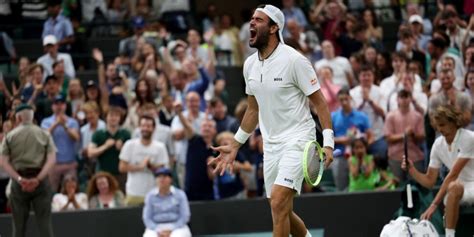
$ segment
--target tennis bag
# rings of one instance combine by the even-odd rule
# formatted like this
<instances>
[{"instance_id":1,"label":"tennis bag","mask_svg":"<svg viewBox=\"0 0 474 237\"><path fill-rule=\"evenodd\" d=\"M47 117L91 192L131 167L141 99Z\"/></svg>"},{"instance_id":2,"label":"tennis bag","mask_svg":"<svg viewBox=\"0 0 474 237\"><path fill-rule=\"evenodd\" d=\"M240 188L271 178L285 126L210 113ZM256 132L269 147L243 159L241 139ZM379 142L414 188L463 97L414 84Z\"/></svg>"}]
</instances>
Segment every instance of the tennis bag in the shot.
<instances>
[{"instance_id":1,"label":"tennis bag","mask_svg":"<svg viewBox=\"0 0 474 237\"><path fill-rule=\"evenodd\" d=\"M408 217L404 216L400 216L395 220L391 220L390 223L386 224L381 232L380 237L418 237L416 236L423 237L440 237L436 229L430 221L426 220L419 221L416 219L412 219Z\"/></svg>"}]
</instances>

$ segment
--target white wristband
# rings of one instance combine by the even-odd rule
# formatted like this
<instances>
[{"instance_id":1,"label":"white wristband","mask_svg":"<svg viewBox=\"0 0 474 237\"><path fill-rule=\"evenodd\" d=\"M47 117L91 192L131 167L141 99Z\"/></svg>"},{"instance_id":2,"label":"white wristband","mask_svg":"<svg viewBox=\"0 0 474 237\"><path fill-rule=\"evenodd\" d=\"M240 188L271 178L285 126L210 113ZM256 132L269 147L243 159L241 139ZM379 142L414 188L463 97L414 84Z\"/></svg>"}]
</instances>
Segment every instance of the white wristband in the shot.
<instances>
[{"instance_id":1,"label":"white wristband","mask_svg":"<svg viewBox=\"0 0 474 237\"><path fill-rule=\"evenodd\" d=\"M234 139L241 144L244 144L250 136L252 134L245 132L240 126L237 132L234 136Z\"/></svg>"},{"instance_id":2,"label":"white wristband","mask_svg":"<svg viewBox=\"0 0 474 237\"><path fill-rule=\"evenodd\" d=\"M329 147L333 149L334 149L334 143L335 145L334 138L334 134L333 130L329 129L325 129L322 131L323 137L323 147Z\"/></svg>"}]
</instances>

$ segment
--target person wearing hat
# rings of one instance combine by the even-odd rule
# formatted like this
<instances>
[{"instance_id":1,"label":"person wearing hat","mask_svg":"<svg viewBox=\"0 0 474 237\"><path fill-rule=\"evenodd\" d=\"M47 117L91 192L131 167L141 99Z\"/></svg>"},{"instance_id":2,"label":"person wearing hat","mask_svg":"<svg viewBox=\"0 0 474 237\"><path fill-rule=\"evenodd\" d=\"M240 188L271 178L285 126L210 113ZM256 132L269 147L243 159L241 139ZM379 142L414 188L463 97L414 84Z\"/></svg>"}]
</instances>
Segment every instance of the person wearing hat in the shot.
<instances>
[{"instance_id":1,"label":"person wearing hat","mask_svg":"<svg viewBox=\"0 0 474 237\"><path fill-rule=\"evenodd\" d=\"M54 141L58 148L56 153L57 158L56 163L49 175L51 186L53 191L58 191L59 186L63 177L69 174L73 176L77 175L76 172L77 165L76 158L77 151L76 146L80 139L79 124L75 119L66 115L66 109L67 107L65 98L61 95L57 95L53 101L52 107L53 115L42 120L41 127L50 133Z\"/></svg>"},{"instance_id":2,"label":"person wearing hat","mask_svg":"<svg viewBox=\"0 0 474 237\"><path fill-rule=\"evenodd\" d=\"M0 162L0 166L8 173L12 180L10 199L13 217L13 237L25 237L30 208L33 208L38 226L40 236L53 236L51 217L51 205L52 195L47 176L56 162L56 146L50 134L33 124L33 119L34 115L33 108L27 104L22 104L16 107L15 114L16 119L19 125L7 134L1 146Z\"/></svg>"},{"instance_id":3,"label":"person wearing hat","mask_svg":"<svg viewBox=\"0 0 474 237\"><path fill-rule=\"evenodd\" d=\"M47 35L43 37L43 46L46 53L37 60L37 63L41 64L44 68L45 72L44 74L45 76L53 74L53 64L58 61L63 61L64 63L65 74L70 78L75 78L75 70L72 58L69 53L62 53L58 52L59 47L57 38L53 35Z\"/></svg>"},{"instance_id":4,"label":"person wearing hat","mask_svg":"<svg viewBox=\"0 0 474 237\"><path fill-rule=\"evenodd\" d=\"M191 233L187 223L189 222L191 213L187 197L183 191L171 185L173 181L171 169L165 168L160 168L154 172L156 179L156 187L147 193L142 216L146 229L142 237L170 236L177 237L190 237Z\"/></svg>"},{"instance_id":5,"label":"person wearing hat","mask_svg":"<svg viewBox=\"0 0 474 237\"><path fill-rule=\"evenodd\" d=\"M138 41L142 36L143 38L144 28L146 24L146 23L144 18L140 16L135 16L137 17L133 17L131 23L133 27L134 35L131 36L120 41L119 46L119 55L120 55L129 62L129 61L133 56L135 52L137 45Z\"/></svg>"},{"instance_id":6,"label":"person wearing hat","mask_svg":"<svg viewBox=\"0 0 474 237\"><path fill-rule=\"evenodd\" d=\"M297 236L311 236L303 222L292 210L293 198L296 193L300 193L303 180L302 158L303 148L308 141L316 140L316 125L311 116L309 102L311 101L318 113L318 117L323 129L322 133L324 138L323 149L326 155L325 168L329 166L333 159L334 139L334 133L331 127L331 119L329 111L314 69L308 59L283 42L282 32L285 21L283 14L279 9L271 5L262 5L257 7L250 22L250 38L249 45L259 50L245 61L243 73L248 97L248 106L240 127L235 135L232 144L212 148L221 154L208 164L217 166L213 171L223 174L228 167L232 168L238 150L246 141L258 124L261 130L264 143L264 176L266 193L270 203L273 220L273 236L279 237L292 235Z\"/></svg>"},{"instance_id":7,"label":"person wearing hat","mask_svg":"<svg viewBox=\"0 0 474 237\"><path fill-rule=\"evenodd\" d=\"M74 32L71 21L66 17L61 14L61 8L62 0L48 0L48 9L47 7L49 18L45 22L43 27L42 38L44 38L49 35L54 35L58 40L58 47L63 51L67 51L70 49L70 45L74 42Z\"/></svg>"}]
</instances>

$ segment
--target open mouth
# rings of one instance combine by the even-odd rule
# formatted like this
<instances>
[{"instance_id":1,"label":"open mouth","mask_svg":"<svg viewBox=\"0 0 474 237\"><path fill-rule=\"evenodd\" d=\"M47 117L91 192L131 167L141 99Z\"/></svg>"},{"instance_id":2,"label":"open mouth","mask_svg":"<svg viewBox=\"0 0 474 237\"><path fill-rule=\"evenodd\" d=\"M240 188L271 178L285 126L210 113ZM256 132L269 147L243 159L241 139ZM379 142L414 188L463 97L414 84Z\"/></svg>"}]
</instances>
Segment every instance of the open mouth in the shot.
<instances>
[{"instance_id":1,"label":"open mouth","mask_svg":"<svg viewBox=\"0 0 474 237\"><path fill-rule=\"evenodd\" d=\"M257 33L258 32L254 29L250 29L250 39L254 39L256 37Z\"/></svg>"}]
</instances>

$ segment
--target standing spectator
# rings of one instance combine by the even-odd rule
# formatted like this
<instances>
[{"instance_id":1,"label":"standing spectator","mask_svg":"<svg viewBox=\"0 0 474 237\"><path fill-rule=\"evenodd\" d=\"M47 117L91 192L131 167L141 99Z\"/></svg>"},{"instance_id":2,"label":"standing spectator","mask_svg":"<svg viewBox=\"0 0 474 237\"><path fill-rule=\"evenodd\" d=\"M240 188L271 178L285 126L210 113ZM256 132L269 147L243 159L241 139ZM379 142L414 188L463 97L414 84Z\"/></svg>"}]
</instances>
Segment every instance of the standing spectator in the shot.
<instances>
[{"instance_id":1,"label":"standing spectator","mask_svg":"<svg viewBox=\"0 0 474 237\"><path fill-rule=\"evenodd\" d=\"M38 87L42 87L42 82L45 74L45 70L43 66L39 64L34 63L29 66L27 70L27 74L25 84L19 88L20 94L23 100L28 102L31 98L33 94L36 89L38 90L42 88L36 88Z\"/></svg>"},{"instance_id":2,"label":"standing spectator","mask_svg":"<svg viewBox=\"0 0 474 237\"><path fill-rule=\"evenodd\" d=\"M208 61L210 60L209 55L209 50L206 48L200 45L201 41L201 37L199 32L195 29L189 29L187 35L187 42L189 46L187 47L186 52L187 57L190 57L197 60L199 63L199 65L203 66L207 65Z\"/></svg>"},{"instance_id":3,"label":"standing spectator","mask_svg":"<svg viewBox=\"0 0 474 237\"><path fill-rule=\"evenodd\" d=\"M360 85L350 90L350 94L354 102L354 106L360 111L365 112L368 116L374 136L374 141L368 148L370 153L380 158L386 158L387 154L387 144L384 138L384 134L383 129L384 125L386 100L385 93L376 85L374 85L375 72L373 68L369 66L363 66L360 71L359 78Z\"/></svg>"},{"instance_id":4,"label":"standing spectator","mask_svg":"<svg viewBox=\"0 0 474 237\"><path fill-rule=\"evenodd\" d=\"M321 90L325 98L328 105L329 111L332 112L336 111L340 106L339 103L337 96L338 93L341 88L339 85L335 85L333 82L333 69L328 65L320 67L317 71L318 79L320 80L321 86Z\"/></svg>"},{"instance_id":5,"label":"standing spectator","mask_svg":"<svg viewBox=\"0 0 474 237\"><path fill-rule=\"evenodd\" d=\"M448 49L448 44L445 40L441 38L435 37L434 39L429 42L433 45L433 49L434 50L430 51L431 57L432 59L436 59L437 60L436 67L436 75L440 73L442 69L442 64L443 58L447 57L448 56L452 57L455 61L455 70L454 68L455 77L464 77L465 73L465 70L464 65L460 57L455 54L451 53Z\"/></svg>"},{"instance_id":6,"label":"standing spectator","mask_svg":"<svg viewBox=\"0 0 474 237\"><path fill-rule=\"evenodd\" d=\"M155 172L157 186L147 193L142 217L146 228L143 237L169 236L176 237L191 237L191 233L189 228L187 225L190 219L190 210L188 200L185 193L172 185L172 172L166 168L161 168Z\"/></svg>"},{"instance_id":7,"label":"standing spectator","mask_svg":"<svg viewBox=\"0 0 474 237\"><path fill-rule=\"evenodd\" d=\"M333 122L335 141L335 149L339 149L347 155L351 155L350 147L349 147L353 139L363 137L368 141L368 145L372 143L372 133L370 129L370 124L368 116L363 112L353 109L350 93L349 89L343 88L338 93L338 99L341 106L341 109L331 113L331 119ZM331 167L334 176L336 188L341 191L347 189L349 180L348 173L348 164L343 154L334 158L334 163Z\"/></svg>"},{"instance_id":8,"label":"standing spectator","mask_svg":"<svg viewBox=\"0 0 474 237\"><path fill-rule=\"evenodd\" d=\"M110 173L106 172L97 172L90 180L87 189L87 194L89 201L89 209L104 209L109 208L124 207L124 194L120 190L117 180Z\"/></svg>"},{"instance_id":9,"label":"standing spectator","mask_svg":"<svg viewBox=\"0 0 474 237\"><path fill-rule=\"evenodd\" d=\"M78 79L73 79L69 84L66 94L67 101L71 108L72 116L75 118L79 121L81 125L84 124L85 115L82 108L85 102L85 99L84 92L82 88L81 81ZM60 86L60 83L58 79L58 83ZM60 94L64 95L63 93Z\"/></svg>"},{"instance_id":10,"label":"standing spectator","mask_svg":"<svg viewBox=\"0 0 474 237\"><path fill-rule=\"evenodd\" d=\"M136 51L138 44L138 42L142 37L144 30L145 25L145 21L142 17L139 16L132 18L132 24L134 33L135 34L127 38L121 40L119 44L119 55L124 59L125 63L130 63L130 60L134 55Z\"/></svg>"},{"instance_id":11,"label":"standing spectator","mask_svg":"<svg viewBox=\"0 0 474 237\"><path fill-rule=\"evenodd\" d=\"M43 38L43 44L44 48L47 53L39 58L38 58L37 62L43 66L45 71L44 76L51 75L53 74L53 64L57 61L63 61L65 70L65 74L70 78L75 78L75 70L74 65L72 59L70 55L66 53L59 53L58 50L59 45L57 40L54 35L48 35Z\"/></svg>"},{"instance_id":12,"label":"standing spectator","mask_svg":"<svg viewBox=\"0 0 474 237\"><path fill-rule=\"evenodd\" d=\"M87 123L80 128L81 138L81 146L80 155L86 164L88 171L88 178L95 172L96 166L95 168L96 160L94 159L89 159L88 150L89 145L92 141L93 134L97 131L106 129L106 125L104 121L100 119L100 109L96 102L90 101L84 104L82 108L85 114L86 121Z\"/></svg>"},{"instance_id":13,"label":"standing spectator","mask_svg":"<svg viewBox=\"0 0 474 237\"><path fill-rule=\"evenodd\" d=\"M173 106L173 98L171 95L167 95L162 97L162 105L159 111L159 122L164 125L172 127L171 126L171 124L173 119L175 115L175 112Z\"/></svg>"},{"instance_id":14,"label":"standing spectator","mask_svg":"<svg viewBox=\"0 0 474 237\"><path fill-rule=\"evenodd\" d=\"M61 0L49 0L48 3L48 13L49 17L44 24L43 29L42 36L43 40L49 35L53 35L56 37L59 50L64 51L70 51L70 46L74 41L74 33L71 22L68 18L60 14L61 12Z\"/></svg>"},{"instance_id":15,"label":"standing spectator","mask_svg":"<svg viewBox=\"0 0 474 237\"><path fill-rule=\"evenodd\" d=\"M400 38L400 40L403 46L398 50L404 52L407 57L410 61L414 61L419 62L422 66L423 72L427 71L426 70L426 66L427 62L425 54L421 51L420 51L419 47L416 42L416 39L413 32L409 29L404 29L399 32Z\"/></svg>"},{"instance_id":16,"label":"standing spectator","mask_svg":"<svg viewBox=\"0 0 474 237\"><path fill-rule=\"evenodd\" d=\"M137 81L135 89L135 101L130 106L128 110L128 114L124 126L125 128L132 132L138 127L138 122L139 116L137 113L140 107L147 103L154 103L153 89L149 81L145 79L141 79Z\"/></svg>"},{"instance_id":17,"label":"standing spectator","mask_svg":"<svg viewBox=\"0 0 474 237\"><path fill-rule=\"evenodd\" d=\"M430 116L439 106L443 105L447 105L455 107L460 111L461 111L463 124L465 126L470 123L472 114L471 110L472 102L470 96L456 89L453 85L454 80L455 80L453 71L448 69L443 69L439 75L439 79L441 83L442 90L438 93L430 97L429 102L429 106Z\"/></svg>"},{"instance_id":18,"label":"standing spectator","mask_svg":"<svg viewBox=\"0 0 474 237\"><path fill-rule=\"evenodd\" d=\"M315 24L320 24L323 36L322 38L329 41L334 45L334 50L338 56L341 52L341 45L336 43L336 36L334 32L343 32L343 18L346 14L347 7L340 1L333 1L321 0L316 5L316 0L309 14L311 21ZM322 14L324 10L324 14Z\"/></svg>"},{"instance_id":19,"label":"standing spectator","mask_svg":"<svg viewBox=\"0 0 474 237\"><path fill-rule=\"evenodd\" d=\"M74 119L66 115L66 103L65 98L60 95L54 99L54 101L52 105L53 115L44 119L41 123L41 127L50 133L57 147L57 160L49 175L51 186L53 191L57 191L61 182L62 178L68 175L75 177L77 176L76 172L77 164L76 159L77 149L77 143L80 139L79 126L78 122Z\"/></svg>"},{"instance_id":20,"label":"standing spectator","mask_svg":"<svg viewBox=\"0 0 474 237\"><path fill-rule=\"evenodd\" d=\"M466 89L465 93L470 96L471 100L471 103L474 99L474 69L471 70L467 72L465 79ZM471 116L471 122L470 123L468 127L469 130L474 131L474 116ZM471 110L471 115L474 113L474 103Z\"/></svg>"},{"instance_id":21,"label":"standing spectator","mask_svg":"<svg viewBox=\"0 0 474 237\"><path fill-rule=\"evenodd\" d=\"M303 13L302 9L297 6L295 6L295 0L282 0L282 4L283 6L282 11L287 22L284 28L283 33L284 38L289 37L288 26L288 22L291 18L292 19L296 20L297 24L303 28L304 30L308 25L308 23L304 13Z\"/></svg>"},{"instance_id":22,"label":"standing spectator","mask_svg":"<svg viewBox=\"0 0 474 237\"><path fill-rule=\"evenodd\" d=\"M106 117L106 129L97 130L92 137L92 141L89 145L88 150L88 157L92 159L96 158L99 166L98 171L105 171L111 173L118 180L121 190L125 191L126 174L121 174L119 171L119 155L124 143L132 137L128 131L120 127L120 122L124 113L121 108L113 106L109 108Z\"/></svg>"},{"instance_id":23,"label":"standing spectator","mask_svg":"<svg viewBox=\"0 0 474 237\"><path fill-rule=\"evenodd\" d=\"M221 99L217 97L214 97L210 102L210 111L213 118L216 122L216 126L217 132L218 134L225 131L230 131L235 132L238 128L239 125L237 121L233 116L228 114L227 111L227 107Z\"/></svg>"},{"instance_id":24,"label":"standing spectator","mask_svg":"<svg viewBox=\"0 0 474 237\"><path fill-rule=\"evenodd\" d=\"M12 180L11 187L10 201L13 215L13 231L12 236L17 237L24 237L26 233L28 219L30 215L30 209L33 208L40 236L53 237L51 214L51 200L52 194L47 177L56 161L56 148L52 138L49 134L32 123L34 116L33 108L25 103L16 107L16 116L19 126L10 132L3 140L0 159L0 164L4 170L8 173Z\"/></svg>"},{"instance_id":25,"label":"standing spectator","mask_svg":"<svg viewBox=\"0 0 474 237\"><path fill-rule=\"evenodd\" d=\"M36 108L35 118L38 123L41 123L44 118L52 115L53 113L52 109L52 105L55 100L57 96L63 97L59 92L59 84L56 77L53 75L46 77L44 84L44 86L37 85L33 94L29 101L29 104L34 104Z\"/></svg>"},{"instance_id":26,"label":"standing spectator","mask_svg":"<svg viewBox=\"0 0 474 237\"><path fill-rule=\"evenodd\" d=\"M454 58L450 56L447 56L441 59L442 70L443 69L445 69L454 71L456 62ZM453 84L454 86L457 90L462 91L465 89L465 78L463 77L457 77L457 75ZM440 80L436 78L431 81L431 86L430 90L432 94L438 93L441 89L441 84Z\"/></svg>"},{"instance_id":27,"label":"standing spectator","mask_svg":"<svg viewBox=\"0 0 474 237\"><path fill-rule=\"evenodd\" d=\"M65 70L64 61L60 60L55 62L54 62L52 66L53 74L57 79L60 87L60 91L63 96L67 97L69 86L70 81L73 79L66 75Z\"/></svg>"},{"instance_id":28,"label":"standing spectator","mask_svg":"<svg viewBox=\"0 0 474 237\"><path fill-rule=\"evenodd\" d=\"M364 10L362 14L362 18L366 26L367 26L366 37L372 44L380 45L382 43L383 35L383 30L381 26L379 26L377 17L374 10L369 8L368 8Z\"/></svg>"},{"instance_id":29,"label":"standing spectator","mask_svg":"<svg viewBox=\"0 0 474 237\"><path fill-rule=\"evenodd\" d=\"M315 67L317 71L320 68L325 65L331 67L334 74L333 80L334 84L338 85L342 87L344 86L348 86L352 88L355 84L352 68L350 63L347 58L342 57L336 55L334 46L330 41L326 40L322 42L323 59L316 62Z\"/></svg>"},{"instance_id":30,"label":"standing spectator","mask_svg":"<svg viewBox=\"0 0 474 237\"><path fill-rule=\"evenodd\" d=\"M120 155L119 171L123 173L127 173L126 194L125 202L127 206L134 206L143 204L147 193L153 188L154 184L153 171L160 168L169 166L169 160L165 145L163 143L153 140L152 137L156 125L155 118L145 115L139 118L139 124L142 137L133 139L126 141Z\"/></svg>"},{"instance_id":31,"label":"standing spectator","mask_svg":"<svg viewBox=\"0 0 474 237\"><path fill-rule=\"evenodd\" d=\"M155 120L155 128L152 135L153 140L163 143L165 146L169 157L170 163L170 167L174 167L175 157L175 146L172 132L170 126L164 125L159 123L157 108L155 104L151 103L147 103L142 106L139 111L139 116L145 115L153 117ZM136 128L133 133L132 138L141 138L141 133L140 128Z\"/></svg>"},{"instance_id":32,"label":"standing spectator","mask_svg":"<svg viewBox=\"0 0 474 237\"><path fill-rule=\"evenodd\" d=\"M311 30L304 31L306 30L300 25L296 19L290 19L286 21L288 32L289 32L288 37L298 43L300 47L303 54L312 62L313 62L321 57L320 55L321 49L319 39L315 32Z\"/></svg>"},{"instance_id":33,"label":"standing spectator","mask_svg":"<svg viewBox=\"0 0 474 237\"><path fill-rule=\"evenodd\" d=\"M400 73L400 87L396 90L389 94L388 101L388 106L387 110L388 112L396 110L398 107L397 92L403 89L409 91L411 95L412 102L409 106L417 112L423 115L427 113L428 99L427 95L423 92L415 89L416 83L415 81L416 75L410 72Z\"/></svg>"},{"instance_id":34,"label":"standing spectator","mask_svg":"<svg viewBox=\"0 0 474 237\"><path fill-rule=\"evenodd\" d=\"M453 47L459 50L459 51L462 56L463 52L462 51L466 45L465 46L464 38L466 35L473 36L474 34L468 29L462 28L459 23L459 18L457 12L454 10L449 9L445 9L442 14L441 16L441 20L447 28L446 31L450 39L450 43L449 47Z\"/></svg>"},{"instance_id":35,"label":"standing spectator","mask_svg":"<svg viewBox=\"0 0 474 237\"><path fill-rule=\"evenodd\" d=\"M386 52L380 52L382 53L377 53L377 57L375 67L376 65L377 73L376 84L380 86L380 81L385 78L389 77L392 75L393 71L390 53Z\"/></svg>"},{"instance_id":36,"label":"standing spectator","mask_svg":"<svg viewBox=\"0 0 474 237\"><path fill-rule=\"evenodd\" d=\"M410 2L406 4L406 14L405 21L408 21L410 24L414 21L410 21L410 19L414 19L411 17L417 15L422 19L421 23L417 20L418 23L422 24L422 33L425 35L430 35L432 34L433 26L430 19L425 17L426 18L423 18L422 11L417 3L413 2Z\"/></svg>"},{"instance_id":37,"label":"standing spectator","mask_svg":"<svg viewBox=\"0 0 474 237\"><path fill-rule=\"evenodd\" d=\"M188 148L188 140L185 136L185 130L182 122L178 116L175 116L172 122L171 127L175 141L177 166L178 178L180 183L180 187L184 187L185 176L186 172L186 164ZM205 113L199 110L199 103L200 99L199 95L195 92L191 92L186 95L186 104L187 109L182 113L185 118L191 122L194 131L200 132L200 126L202 122L205 118ZM175 108L176 113L181 112L176 110L181 107L175 107Z\"/></svg>"},{"instance_id":38,"label":"standing spectator","mask_svg":"<svg viewBox=\"0 0 474 237\"><path fill-rule=\"evenodd\" d=\"M88 201L87 196L84 192L79 192L79 186L75 175L66 175L63 180L61 187L61 191L53 196L52 205L52 211L55 212L63 211L80 210L88 210Z\"/></svg>"},{"instance_id":39,"label":"standing spectator","mask_svg":"<svg viewBox=\"0 0 474 237\"><path fill-rule=\"evenodd\" d=\"M420 143L425 139L424 126L424 116L414 110L410 107L412 99L411 91L401 90L397 93L398 109L390 112L387 115L384 128L384 132L388 145L388 149L389 165L392 172L401 182L405 181L405 178L401 169L401 163L404 157L404 136L407 136L408 155L408 159L414 163L418 170L424 170L424 154L420 147Z\"/></svg>"}]
</instances>

